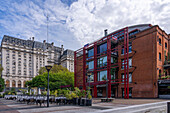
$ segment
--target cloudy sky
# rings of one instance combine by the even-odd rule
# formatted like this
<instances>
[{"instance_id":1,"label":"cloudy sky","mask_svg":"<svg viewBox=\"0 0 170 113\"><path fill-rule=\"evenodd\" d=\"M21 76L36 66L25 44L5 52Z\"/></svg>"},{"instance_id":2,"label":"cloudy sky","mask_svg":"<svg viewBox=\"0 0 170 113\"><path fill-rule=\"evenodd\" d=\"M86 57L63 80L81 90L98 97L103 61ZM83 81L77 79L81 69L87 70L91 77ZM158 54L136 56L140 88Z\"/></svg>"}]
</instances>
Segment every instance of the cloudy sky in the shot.
<instances>
[{"instance_id":1,"label":"cloudy sky","mask_svg":"<svg viewBox=\"0 0 170 113\"><path fill-rule=\"evenodd\" d=\"M65 49L70 49L74 50L78 49L87 43L95 40L100 38L104 35L103 30L107 28L109 33L121 28L124 27L137 24L147 24L158 25L168 33L170 33L170 0L0 0L0 38L2 39L4 35L7 35L24 39L28 39L31 37L35 37L35 40L42 41L47 39L47 21L46 16L48 13L49 19L49 37L48 42L54 42L55 46L60 46L63 44Z\"/></svg>"}]
</instances>

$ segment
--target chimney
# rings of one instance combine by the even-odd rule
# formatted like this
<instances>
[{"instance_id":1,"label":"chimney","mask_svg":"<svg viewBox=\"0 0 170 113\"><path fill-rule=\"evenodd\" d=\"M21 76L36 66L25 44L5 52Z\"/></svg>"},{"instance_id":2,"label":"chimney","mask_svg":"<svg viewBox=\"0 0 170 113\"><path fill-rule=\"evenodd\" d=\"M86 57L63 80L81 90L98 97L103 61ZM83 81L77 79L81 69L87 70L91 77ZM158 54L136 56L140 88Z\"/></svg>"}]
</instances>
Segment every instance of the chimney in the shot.
<instances>
[{"instance_id":1,"label":"chimney","mask_svg":"<svg viewBox=\"0 0 170 113\"><path fill-rule=\"evenodd\" d=\"M34 37L32 37L33 42L34 41Z\"/></svg>"},{"instance_id":2,"label":"chimney","mask_svg":"<svg viewBox=\"0 0 170 113\"><path fill-rule=\"evenodd\" d=\"M107 36L107 29L104 30L105 36Z\"/></svg>"}]
</instances>

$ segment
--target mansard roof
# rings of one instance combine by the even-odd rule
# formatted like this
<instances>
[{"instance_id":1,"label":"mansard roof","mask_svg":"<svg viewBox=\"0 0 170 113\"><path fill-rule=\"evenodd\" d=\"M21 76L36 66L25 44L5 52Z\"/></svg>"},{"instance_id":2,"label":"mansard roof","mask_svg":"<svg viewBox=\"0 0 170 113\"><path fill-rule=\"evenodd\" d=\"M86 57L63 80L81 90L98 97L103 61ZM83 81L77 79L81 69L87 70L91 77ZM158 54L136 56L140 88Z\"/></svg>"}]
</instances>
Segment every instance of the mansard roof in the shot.
<instances>
[{"instance_id":1,"label":"mansard roof","mask_svg":"<svg viewBox=\"0 0 170 113\"><path fill-rule=\"evenodd\" d=\"M54 46L53 46L52 42L51 44L49 43L44 43L32 40L25 40L17 38L10 36L4 35L3 39L2 40L2 44L4 42L8 42L9 43L18 45L23 46L25 46L33 49L33 48L45 50L48 48L50 48L50 49L55 51L56 52L61 52L62 48Z\"/></svg>"}]
</instances>

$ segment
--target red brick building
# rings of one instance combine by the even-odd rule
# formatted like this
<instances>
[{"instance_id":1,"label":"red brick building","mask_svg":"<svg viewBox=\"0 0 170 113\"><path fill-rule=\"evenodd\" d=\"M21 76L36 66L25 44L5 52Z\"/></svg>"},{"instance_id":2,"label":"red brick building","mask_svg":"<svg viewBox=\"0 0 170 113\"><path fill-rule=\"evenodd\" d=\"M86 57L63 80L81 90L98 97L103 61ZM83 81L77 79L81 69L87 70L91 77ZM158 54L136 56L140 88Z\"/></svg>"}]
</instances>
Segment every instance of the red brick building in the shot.
<instances>
[{"instance_id":1,"label":"red brick building","mask_svg":"<svg viewBox=\"0 0 170 113\"><path fill-rule=\"evenodd\" d=\"M98 40L94 42L87 44L82 48L74 52L75 57L74 61L75 65L75 86L80 88L85 89L90 86L92 93L93 97L117 97L121 98L122 97L127 98L131 97L134 98L156 98L162 96L170 95L168 92L170 92L170 87L169 89L170 84L169 80L164 80L170 78L169 73L169 56L168 52L170 49L169 45L170 45L169 41L170 36L157 25L153 26L149 24L142 24L144 25L139 25L127 27L120 29L109 34L105 30L105 36Z\"/></svg>"}]
</instances>

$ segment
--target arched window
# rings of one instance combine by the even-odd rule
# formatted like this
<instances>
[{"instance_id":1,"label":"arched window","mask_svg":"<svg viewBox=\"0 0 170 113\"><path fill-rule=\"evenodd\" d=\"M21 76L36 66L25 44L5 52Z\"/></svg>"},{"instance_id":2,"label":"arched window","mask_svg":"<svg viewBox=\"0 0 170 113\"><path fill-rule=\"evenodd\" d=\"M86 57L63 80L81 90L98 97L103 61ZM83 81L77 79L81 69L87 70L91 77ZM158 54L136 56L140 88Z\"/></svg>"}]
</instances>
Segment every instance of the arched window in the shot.
<instances>
[{"instance_id":1,"label":"arched window","mask_svg":"<svg viewBox=\"0 0 170 113\"><path fill-rule=\"evenodd\" d=\"M6 80L6 87L10 87L10 81L8 80Z\"/></svg>"},{"instance_id":2,"label":"arched window","mask_svg":"<svg viewBox=\"0 0 170 113\"><path fill-rule=\"evenodd\" d=\"M18 83L18 87L21 88L21 81L19 79Z\"/></svg>"},{"instance_id":3,"label":"arched window","mask_svg":"<svg viewBox=\"0 0 170 113\"><path fill-rule=\"evenodd\" d=\"M14 79L12 82L12 87L16 87L16 83Z\"/></svg>"}]
</instances>

